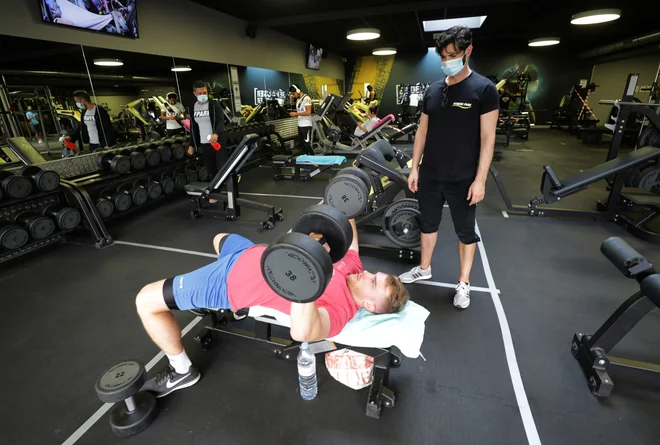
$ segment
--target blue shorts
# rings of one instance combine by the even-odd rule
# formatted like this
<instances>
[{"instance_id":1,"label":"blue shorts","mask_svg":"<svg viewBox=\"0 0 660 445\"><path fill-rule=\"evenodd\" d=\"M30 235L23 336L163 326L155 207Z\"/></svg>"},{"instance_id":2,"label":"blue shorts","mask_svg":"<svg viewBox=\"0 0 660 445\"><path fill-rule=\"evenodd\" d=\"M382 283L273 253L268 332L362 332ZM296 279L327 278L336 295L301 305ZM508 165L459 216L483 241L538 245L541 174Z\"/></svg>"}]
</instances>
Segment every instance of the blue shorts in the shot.
<instances>
[{"instance_id":1,"label":"blue shorts","mask_svg":"<svg viewBox=\"0 0 660 445\"><path fill-rule=\"evenodd\" d=\"M231 233L220 241L218 258L215 262L189 273L164 280L163 293L167 306L172 310L209 309L231 309L229 302L227 288L227 280L230 270L243 252L256 244L244 237Z\"/></svg>"}]
</instances>

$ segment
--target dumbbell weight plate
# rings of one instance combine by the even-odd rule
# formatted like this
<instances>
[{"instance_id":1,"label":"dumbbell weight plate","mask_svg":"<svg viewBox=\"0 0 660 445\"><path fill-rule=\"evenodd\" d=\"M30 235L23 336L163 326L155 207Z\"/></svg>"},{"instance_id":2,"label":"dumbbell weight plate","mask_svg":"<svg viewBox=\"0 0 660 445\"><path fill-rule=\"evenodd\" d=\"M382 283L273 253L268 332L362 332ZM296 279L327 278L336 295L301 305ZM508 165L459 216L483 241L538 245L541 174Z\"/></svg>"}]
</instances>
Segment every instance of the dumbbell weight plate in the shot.
<instances>
[{"instance_id":1,"label":"dumbbell weight plate","mask_svg":"<svg viewBox=\"0 0 660 445\"><path fill-rule=\"evenodd\" d=\"M29 238L28 232L20 226L14 225L10 225L6 226L0 226L0 248L8 250L13 250L18 249L25 245Z\"/></svg>"},{"instance_id":2,"label":"dumbbell weight plate","mask_svg":"<svg viewBox=\"0 0 660 445\"><path fill-rule=\"evenodd\" d=\"M20 174L29 178L32 178L38 189L44 192L50 192L56 190L60 183L60 176L55 171L43 170L36 166L26 166L19 170Z\"/></svg>"},{"instance_id":3,"label":"dumbbell weight plate","mask_svg":"<svg viewBox=\"0 0 660 445\"><path fill-rule=\"evenodd\" d=\"M33 187L30 179L19 175L9 174L0 175L0 183L3 190L9 199L21 199L29 196L32 192Z\"/></svg>"},{"instance_id":4,"label":"dumbbell weight plate","mask_svg":"<svg viewBox=\"0 0 660 445\"><path fill-rule=\"evenodd\" d=\"M133 397L133 401L136 407L135 411L129 412L126 405L123 403L116 405L111 412L109 422L112 430L114 434L120 437L128 437L139 433L149 427L158 415L156 398L152 393L146 392L139 392Z\"/></svg>"},{"instance_id":5,"label":"dumbbell weight plate","mask_svg":"<svg viewBox=\"0 0 660 445\"><path fill-rule=\"evenodd\" d=\"M139 180L134 182L134 186L142 186L146 189L147 193L149 199L154 200L158 199L162 194L163 190L161 185L157 182L151 180L145 181Z\"/></svg>"},{"instance_id":6,"label":"dumbbell weight plate","mask_svg":"<svg viewBox=\"0 0 660 445\"><path fill-rule=\"evenodd\" d=\"M649 191L656 185L660 182L660 165L651 165L640 172L639 187L644 190Z\"/></svg>"},{"instance_id":7,"label":"dumbbell weight plate","mask_svg":"<svg viewBox=\"0 0 660 445\"><path fill-rule=\"evenodd\" d=\"M208 169L199 163L194 166L194 168L198 175L198 179L200 182L204 182L208 181L209 178Z\"/></svg>"},{"instance_id":8,"label":"dumbbell weight plate","mask_svg":"<svg viewBox=\"0 0 660 445\"><path fill-rule=\"evenodd\" d=\"M132 151L128 149L121 150L122 155L126 156L130 159L133 170L143 170L146 166L146 159L143 153L135 151Z\"/></svg>"},{"instance_id":9,"label":"dumbbell weight plate","mask_svg":"<svg viewBox=\"0 0 660 445\"><path fill-rule=\"evenodd\" d=\"M105 371L96 382L95 389L98 396L101 401L107 403L113 403L120 402L137 393L145 383L146 379L146 371L143 364L139 361L135 360L128 360L117 364Z\"/></svg>"},{"instance_id":10,"label":"dumbbell weight plate","mask_svg":"<svg viewBox=\"0 0 660 445\"><path fill-rule=\"evenodd\" d=\"M340 170L336 175L346 175L346 174L355 176L359 178L367 187L370 190L372 186L372 182L369 174L365 171L359 168L351 166Z\"/></svg>"},{"instance_id":11,"label":"dumbbell weight plate","mask_svg":"<svg viewBox=\"0 0 660 445\"><path fill-rule=\"evenodd\" d=\"M170 179L174 182L174 186L175 190L180 190L184 189L187 182L186 181L186 175L183 174L178 172L174 172L176 173L172 173L172 175ZM162 174L166 177L167 177L167 173Z\"/></svg>"},{"instance_id":12,"label":"dumbbell weight plate","mask_svg":"<svg viewBox=\"0 0 660 445\"><path fill-rule=\"evenodd\" d=\"M324 194L324 203L341 211L348 218L352 218L356 217L365 211L368 203L369 190L362 180L355 176L348 174L335 176L326 187Z\"/></svg>"},{"instance_id":13,"label":"dumbbell weight plate","mask_svg":"<svg viewBox=\"0 0 660 445\"><path fill-rule=\"evenodd\" d=\"M114 206L113 202L108 199L104 198L99 198L96 202L96 207L98 212L102 219L105 219L111 216L114 211Z\"/></svg>"},{"instance_id":14,"label":"dumbbell weight plate","mask_svg":"<svg viewBox=\"0 0 660 445\"><path fill-rule=\"evenodd\" d=\"M79 226L81 222L81 216L80 212L76 209L68 207L57 209L52 206L44 209L44 215L55 213L51 216L53 216L58 227L62 230L72 230Z\"/></svg>"},{"instance_id":15,"label":"dumbbell weight plate","mask_svg":"<svg viewBox=\"0 0 660 445\"><path fill-rule=\"evenodd\" d=\"M317 234L322 234L330 248L330 257L332 262L335 263L343 259L353 240L353 229L347 217L339 210L327 205L316 205L306 208L299 217L294 222L291 230L295 233L302 233L306 235L313 232Z\"/></svg>"},{"instance_id":16,"label":"dumbbell weight plate","mask_svg":"<svg viewBox=\"0 0 660 445\"><path fill-rule=\"evenodd\" d=\"M103 195L112 201L115 209L120 212L123 212L129 209L132 203L131 196L127 193L123 191L117 191L107 190Z\"/></svg>"},{"instance_id":17,"label":"dumbbell weight plate","mask_svg":"<svg viewBox=\"0 0 660 445\"><path fill-rule=\"evenodd\" d=\"M410 198L406 198L396 201L387 208L384 215L382 225L383 232L395 245L405 248L417 248L421 243L421 231L419 227L420 214L418 200Z\"/></svg>"},{"instance_id":18,"label":"dumbbell weight plate","mask_svg":"<svg viewBox=\"0 0 660 445\"><path fill-rule=\"evenodd\" d=\"M186 151L186 147L182 144L178 144L173 146L172 151L172 158L176 160L179 160L185 157Z\"/></svg>"},{"instance_id":19,"label":"dumbbell weight plate","mask_svg":"<svg viewBox=\"0 0 660 445\"><path fill-rule=\"evenodd\" d=\"M163 145L159 146L158 151L160 155L161 162L165 163L169 162L172 158L172 150L169 145Z\"/></svg>"},{"instance_id":20,"label":"dumbbell weight plate","mask_svg":"<svg viewBox=\"0 0 660 445\"><path fill-rule=\"evenodd\" d=\"M267 248L261 259L261 268L263 277L274 292L285 299L295 302L304 303L316 300L324 291L332 276L333 269L330 257L321 244L317 241L304 234L292 232L282 236L277 243Z\"/></svg>"},{"instance_id":21,"label":"dumbbell weight plate","mask_svg":"<svg viewBox=\"0 0 660 445\"><path fill-rule=\"evenodd\" d=\"M49 237L55 232L56 228L55 222L50 218L42 216L36 216L28 221L26 225L31 237L36 240L44 239Z\"/></svg>"},{"instance_id":22,"label":"dumbbell weight plate","mask_svg":"<svg viewBox=\"0 0 660 445\"><path fill-rule=\"evenodd\" d=\"M148 194L145 188L140 185L133 185L132 187L130 183L127 182L119 186L117 190L121 192L127 191L133 204L137 206L142 205L146 202L148 198Z\"/></svg>"}]
</instances>

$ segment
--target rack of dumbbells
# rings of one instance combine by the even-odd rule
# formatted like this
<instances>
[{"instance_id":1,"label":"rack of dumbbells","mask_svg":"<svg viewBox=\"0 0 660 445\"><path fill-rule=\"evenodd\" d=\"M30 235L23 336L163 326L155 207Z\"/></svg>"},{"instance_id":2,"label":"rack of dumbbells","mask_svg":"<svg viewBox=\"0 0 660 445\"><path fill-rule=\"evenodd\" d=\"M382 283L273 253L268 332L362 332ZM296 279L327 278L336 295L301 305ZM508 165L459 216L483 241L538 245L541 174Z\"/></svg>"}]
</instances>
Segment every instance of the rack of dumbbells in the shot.
<instances>
[{"instance_id":1,"label":"rack of dumbbells","mask_svg":"<svg viewBox=\"0 0 660 445\"><path fill-rule=\"evenodd\" d=\"M255 164L270 158L275 154L281 154L290 151L293 147L294 142L298 135L297 118L287 118L264 122L252 123L244 125L226 128L225 134L227 147L230 150L239 143L246 134L258 134L262 139L262 147L253 157L244 168L248 169L250 164Z\"/></svg>"}]
</instances>

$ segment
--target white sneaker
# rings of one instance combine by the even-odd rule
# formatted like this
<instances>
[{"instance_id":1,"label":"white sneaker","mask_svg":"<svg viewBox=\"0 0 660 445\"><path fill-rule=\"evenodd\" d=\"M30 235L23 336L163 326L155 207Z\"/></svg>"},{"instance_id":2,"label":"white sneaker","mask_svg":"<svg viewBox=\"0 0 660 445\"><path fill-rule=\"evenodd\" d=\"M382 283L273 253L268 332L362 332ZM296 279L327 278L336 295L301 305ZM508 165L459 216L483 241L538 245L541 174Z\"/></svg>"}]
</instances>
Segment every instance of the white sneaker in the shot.
<instances>
[{"instance_id":1,"label":"white sneaker","mask_svg":"<svg viewBox=\"0 0 660 445\"><path fill-rule=\"evenodd\" d=\"M453 303L455 307L462 309L466 309L470 304L470 288L469 284L463 282L459 282L456 287L456 291L455 296Z\"/></svg>"},{"instance_id":2,"label":"white sneaker","mask_svg":"<svg viewBox=\"0 0 660 445\"><path fill-rule=\"evenodd\" d=\"M402 283L407 283L405 284L413 283L420 280L429 280L432 276L431 267L425 270L420 267L421 266L416 266L409 271L402 274L399 277Z\"/></svg>"},{"instance_id":3,"label":"white sneaker","mask_svg":"<svg viewBox=\"0 0 660 445\"><path fill-rule=\"evenodd\" d=\"M43 144L44 143L43 140L38 140L39 145L40 144Z\"/></svg>"}]
</instances>

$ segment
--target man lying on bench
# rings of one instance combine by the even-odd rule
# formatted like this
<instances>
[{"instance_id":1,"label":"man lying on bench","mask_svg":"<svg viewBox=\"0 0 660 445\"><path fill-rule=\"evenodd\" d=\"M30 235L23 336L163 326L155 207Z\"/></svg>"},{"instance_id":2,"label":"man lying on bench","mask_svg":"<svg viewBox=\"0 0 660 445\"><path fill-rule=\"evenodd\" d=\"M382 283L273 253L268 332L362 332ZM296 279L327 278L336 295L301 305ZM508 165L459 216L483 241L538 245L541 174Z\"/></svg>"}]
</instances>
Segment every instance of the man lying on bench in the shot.
<instances>
[{"instance_id":1,"label":"man lying on bench","mask_svg":"<svg viewBox=\"0 0 660 445\"><path fill-rule=\"evenodd\" d=\"M193 366L184 349L181 339L181 330L172 314L171 310L211 309L226 308L235 311L256 306L271 308L290 315L291 319L290 335L296 341L313 342L338 335L361 307L372 313L398 313L409 301L409 295L398 277L380 272L374 274L363 269L359 254L358 239L355 221L351 218L350 222L353 232L352 243L344 258L333 265L333 276L322 295L315 301L308 303L295 303L282 298L273 291L261 274L261 257L267 247L255 244L240 235L223 233L216 235L212 243L219 258L215 262L189 273L149 284L142 289L136 299L137 311L147 332L156 344L168 357L169 365L146 383L143 389L154 392L157 397L163 397L174 391L194 385L201 377L199 371ZM320 235L310 234L313 238L320 239Z\"/></svg>"}]
</instances>

